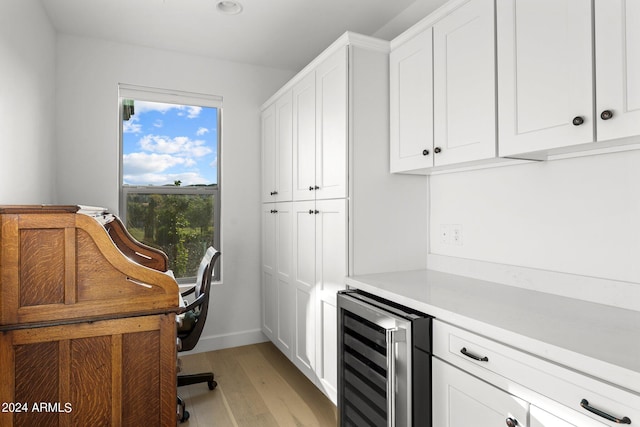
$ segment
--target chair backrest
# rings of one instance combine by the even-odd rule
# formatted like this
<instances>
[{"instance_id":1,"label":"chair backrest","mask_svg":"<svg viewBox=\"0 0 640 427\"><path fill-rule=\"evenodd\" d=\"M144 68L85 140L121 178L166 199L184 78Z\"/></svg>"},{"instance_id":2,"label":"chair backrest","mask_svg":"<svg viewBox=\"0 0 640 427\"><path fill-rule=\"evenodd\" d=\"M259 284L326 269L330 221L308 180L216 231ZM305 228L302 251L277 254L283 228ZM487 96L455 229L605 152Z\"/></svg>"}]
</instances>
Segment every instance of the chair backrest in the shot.
<instances>
[{"instance_id":1,"label":"chair backrest","mask_svg":"<svg viewBox=\"0 0 640 427\"><path fill-rule=\"evenodd\" d=\"M197 320L194 327L183 336L179 337L182 345L180 351L187 351L193 349L197 343L200 337L206 321L208 310L210 295L210 288L215 265L221 253L212 247L209 247L203 257L198 269L195 290L195 300L188 305L197 315Z\"/></svg>"}]
</instances>

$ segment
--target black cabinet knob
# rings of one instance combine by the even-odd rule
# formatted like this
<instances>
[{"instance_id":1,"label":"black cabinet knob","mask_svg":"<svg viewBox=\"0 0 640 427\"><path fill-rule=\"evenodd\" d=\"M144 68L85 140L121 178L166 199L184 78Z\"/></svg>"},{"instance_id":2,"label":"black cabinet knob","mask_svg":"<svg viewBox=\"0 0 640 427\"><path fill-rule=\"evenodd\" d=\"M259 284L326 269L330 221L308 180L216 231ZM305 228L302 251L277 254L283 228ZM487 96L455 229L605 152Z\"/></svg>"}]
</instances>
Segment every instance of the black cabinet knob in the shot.
<instances>
[{"instance_id":1,"label":"black cabinet knob","mask_svg":"<svg viewBox=\"0 0 640 427\"><path fill-rule=\"evenodd\" d=\"M579 116L577 116L573 118L572 123L575 126L583 125L584 121L583 117Z\"/></svg>"},{"instance_id":2,"label":"black cabinet knob","mask_svg":"<svg viewBox=\"0 0 640 427\"><path fill-rule=\"evenodd\" d=\"M279 193L277 191L274 191L270 192L270 195L276 195Z\"/></svg>"},{"instance_id":3,"label":"black cabinet knob","mask_svg":"<svg viewBox=\"0 0 640 427\"><path fill-rule=\"evenodd\" d=\"M601 114L600 116L602 120L608 120L612 118L613 116L613 112L610 110L604 110Z\"/></svg>"},{"instance_id":4,"label":"black cabinet knob","mask_svg":"<svg viewBox=\"0 0 640 427\"><path fill-rule=\"evenodd\" d=\"M307 212L310 214L314 214L314 210L311 209Z\"/></svg>"},{"instance_id":5,"label":"black cabinet knob","mask_svg":"<svg viewBox=\"0 0 640 427\"><path fill-rule=\"evenodd\" d=\"M434 149L434 153L436 153L436 154L441 152L442 151L440 147L435 147Z\"/></svg>"},{"instance_id":6,"label":"black cabinet knob","mask_svg":"<svg viewBox=\"0 0 640 427\"><path fill-rule=\"evenodd\" d=\"M429 155L429 150L425 149L422 151L423 156L425 156Z\"/></svg>"},{"instance_id":7,"label":"black cabinet knob","mask_svg":"<svg viewBox=\"0 0 640 427\"><path fill-rule=\"evenodd\" d=\"M508 418L504 421L506 421L506 425L509 427L514 427L518 426L518 422L516 419L512 418Z\"/></svg>"}]
</instances>

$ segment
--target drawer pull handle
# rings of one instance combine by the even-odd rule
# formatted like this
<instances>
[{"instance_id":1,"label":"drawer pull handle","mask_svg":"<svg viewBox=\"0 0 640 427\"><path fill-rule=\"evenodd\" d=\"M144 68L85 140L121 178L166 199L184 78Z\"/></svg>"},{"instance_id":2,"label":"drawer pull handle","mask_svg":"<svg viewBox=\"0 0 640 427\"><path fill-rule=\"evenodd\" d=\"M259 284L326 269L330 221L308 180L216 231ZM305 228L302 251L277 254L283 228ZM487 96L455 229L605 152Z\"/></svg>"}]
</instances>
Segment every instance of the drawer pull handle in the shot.
<instances>
[{"instance_id":1,"label":"drawer pull handle","mask_svg":"<svg viewBox=\"0 0 640 427\"><path fill-rule=\"evenodd\" d=\"M463 347L460 351L462 354L468 357L478 361L487 362L489 361L488 357L484 356L485 357L481 357L473 354L467 351L466 347Z\"/></svg>"},{"instance_id":2,"label":"drawer pull handle","mask_svg":"<svg viewBox=\"0 0 640 427\"><path fill-rule=\"evenodd\" d=\"M631 420L627 417L624 417L620 419L612 416L604 412L589 405L589 402L585 399L581 399L580 406L588 411L608 420L618 424L631 424Z\"/></svg>"}]
</instances>

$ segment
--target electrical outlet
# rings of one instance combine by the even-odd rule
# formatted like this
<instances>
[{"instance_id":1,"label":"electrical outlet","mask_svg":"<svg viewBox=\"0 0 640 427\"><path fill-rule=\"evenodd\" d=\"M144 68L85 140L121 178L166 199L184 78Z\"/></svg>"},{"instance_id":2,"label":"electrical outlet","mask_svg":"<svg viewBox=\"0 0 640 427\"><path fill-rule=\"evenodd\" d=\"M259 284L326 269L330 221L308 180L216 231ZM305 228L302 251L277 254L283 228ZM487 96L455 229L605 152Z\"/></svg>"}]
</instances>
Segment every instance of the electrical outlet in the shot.
<instances>
[{"instance_id":1,"label":"electrical outlet","mask_svg":"<svg viewBox=\"0 0 640 427\"><path fill-rule=\"evenodd\" d=\"M458 246L462 246L463 244L462 229L462 225L458 224L453 224L450 228L450 235L451 243L454 245Z\"/></svg>"},{"instance_id":2,"label":"electrical outlet","mask_svg":"<svg viewBox=\"0 0 640 427\"><path fill-rule=\"evenodd\" d=\"M443 244L451 244L451 226L448 224L441 224L440 227L440 242Z\"/></svg>"}]
</instances>

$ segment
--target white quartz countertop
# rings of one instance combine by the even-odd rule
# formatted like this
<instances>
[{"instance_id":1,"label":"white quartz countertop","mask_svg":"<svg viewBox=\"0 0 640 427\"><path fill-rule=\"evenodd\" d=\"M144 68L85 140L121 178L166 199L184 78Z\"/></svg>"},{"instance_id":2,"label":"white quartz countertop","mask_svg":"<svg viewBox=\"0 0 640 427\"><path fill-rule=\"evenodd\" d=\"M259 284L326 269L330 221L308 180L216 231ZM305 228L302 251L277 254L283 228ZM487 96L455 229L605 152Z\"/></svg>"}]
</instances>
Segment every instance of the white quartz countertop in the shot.
<instances>
[{"instance_id":1,"label":"white quartz countertop","mask_svg":"<svg viewBox=\"0 0 640 427\"><path fill-rule=\"evenodd\" d=\"M440 320L507 344L546 359L636 392L640 394L640 312L479 280L430 270L384 273L347 277L346 284L350 287L358 288L434 316Z\"/></svg>"}]
</instances>

